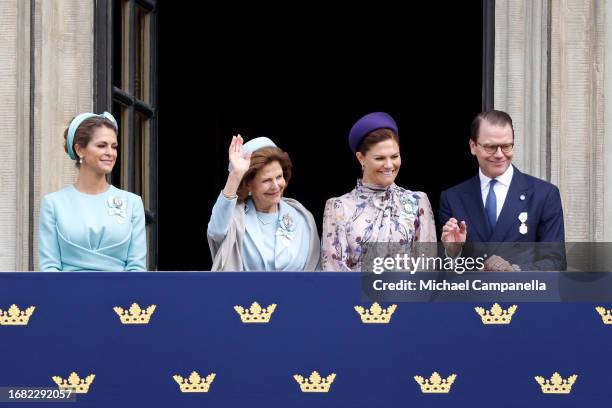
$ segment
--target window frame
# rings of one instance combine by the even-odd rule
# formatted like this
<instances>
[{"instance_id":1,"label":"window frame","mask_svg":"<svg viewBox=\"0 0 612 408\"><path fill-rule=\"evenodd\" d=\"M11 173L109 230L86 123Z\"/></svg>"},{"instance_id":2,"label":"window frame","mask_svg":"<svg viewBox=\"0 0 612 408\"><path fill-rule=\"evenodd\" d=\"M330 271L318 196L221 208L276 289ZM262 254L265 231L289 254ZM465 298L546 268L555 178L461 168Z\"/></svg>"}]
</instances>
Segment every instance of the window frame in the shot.
<instances>
[{"instance_id":1,"label":"window frame","mask_svg":"<svg viewBox=\"0 0 612 408\"><path fill-rule=\"evenodd\" d=\"M158 42L157 35L158 13L158 0L124 0L127 12L127 38L119 40L124 42L124 57L117 65L113 66L113 14L114 0L96 0L95 5L94 34L94 112L112 111L114 103L119 103L124 109L120 122L121 154L120 166L121 178L119 183L112 179L113 184L119 184L122 189L134 192L136 171L142 171L144 175L142 188L143 192L148 192L147 197L143 197L147 227L148 259L148 270L156 270L158 262L157 258L158 226L157 222L158 200L158 113L157 58ZM148 89L149 101L140 100L135 96L136 60L136 6L147 12L149 20L147 33L149 41L149 64L147 84L142 77L140 86ZM149 121L148 132L148 167L136 170L133 155L141 150L135 147L136 121L136 114L141 114ZM122 86L127 82L127 90L113 84L114 69L127 70L123 75Z\"/></svg>"}]
</instances>

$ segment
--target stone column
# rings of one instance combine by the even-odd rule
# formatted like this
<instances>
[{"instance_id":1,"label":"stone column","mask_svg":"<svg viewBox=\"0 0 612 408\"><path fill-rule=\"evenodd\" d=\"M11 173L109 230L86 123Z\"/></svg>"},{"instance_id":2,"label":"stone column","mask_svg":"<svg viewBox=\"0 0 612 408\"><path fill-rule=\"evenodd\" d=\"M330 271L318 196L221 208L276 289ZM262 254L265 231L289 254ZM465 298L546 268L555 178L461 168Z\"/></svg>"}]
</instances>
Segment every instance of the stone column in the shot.
<instances>
[{"instance_id":1,"label":"stone column","mask_svg":"<svg viewBox=\"0 0 612 408\"><path fill-rule=\"evenodd\" d=\"M604 179L604 55L605 33L605 2L601 0L556 0L551 3L551 166L551 181L559 186L564 204L566 227L566 240L571 241L602 241L604 236L604 192L612 183L612 179Z\"/></svg>"},{"instance_id":2,"label":"stone column","mask_svg":"<svg viewBox=\"0 0 612 408\"><path fill-rule=\"evenodd\" d=\"M603 240L606 242L612 242L612 125L612 104L611 100L612 96L612 23L611 19L612 15L612 1L607 1L605 7L605 48L604 52L605 56L604 65L604 96L607 95L607 102L604 97L605 107L605 131L603 149L603 202L604 206L603 221Z\"/></svg>"},{"instance_id":3,"label":"stone column","mask_svg":"<svg viewBox=\"0 0 612 408\"><path fill-rule=\"evenodd\" d=\"M34 99L35 103L34 136L34 188L35 254L34 270L38 268L37 248L39 209L42 196L74 182L76 173L73 161L68 158L63 148L63 132L71 118L79 113L93 110L93 86L94 2L87 0L58 0L54 1L36 0L36 66L35 71L36 83Z\"/></svg>"},{"instance_id":4,"label":"stone column","mask_svg":"<svg viewBox=\"0 0 612 408\"><path fill-rule=\"evenodd\" d=\"M29 142L30 108L30 2L21 0L5 0L0 2L0 54L3 60L0 69L0 152L0 271L28 270L30 234L29 182L30 146Z\"/></svg>"},{"instance_id":5,"label":"stone column","mask_svg":"<svg viewBox=\"0 0 612 408\"><path fill-rule=\"evenodd\" d=\"M612 86L604 88L604 48L606 44L606 7L611 7L603 0L496 0L495 81L495 108L510 112L514 120L516 134L515 163L521 169L537 177L549 180L560 188L565 212L566 236L567 241L612 241L612 227L606 227L612 220L612 189L611 142L610 134L606 135L604 115L604 91L612 96Z\"/></svg>"},{"instance_id":6,"label":"stone column","mask_svg":"<svg viewBox=\"0 0 612 408\"><path fill-rule=\"evenodd\" d=\"M509 113L513 119L515 134L515 146L513 162L520 170L540 178L547 179L547 163L548 149L547 136L548 105L547 94L548 66L548 0L495 0L495 29L494 108Z\"/></svg>"}]
</instances>

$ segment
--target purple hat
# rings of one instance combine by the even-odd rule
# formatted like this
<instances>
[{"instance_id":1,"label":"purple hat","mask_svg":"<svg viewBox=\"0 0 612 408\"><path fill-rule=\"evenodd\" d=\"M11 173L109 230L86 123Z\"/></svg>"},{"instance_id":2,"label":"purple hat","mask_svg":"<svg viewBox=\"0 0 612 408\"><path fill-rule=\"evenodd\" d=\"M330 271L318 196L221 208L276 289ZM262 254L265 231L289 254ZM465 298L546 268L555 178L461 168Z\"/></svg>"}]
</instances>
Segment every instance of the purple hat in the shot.
<instances>
[{"instance_id":1,"label":"purple hat","mask_svg":"<svg viewBox=\"0 0 612 408\"><path fill-rule=\"evenodd\" d=\"M387 128L392 130L399 137L397 125L393 118L388 114L384 112L374 112L366 115L359 119L352 127L349 134L349 144L352 151L356 153L358 147L363 138L369 133L378 129Z\"/></svg>"}]
</instances>

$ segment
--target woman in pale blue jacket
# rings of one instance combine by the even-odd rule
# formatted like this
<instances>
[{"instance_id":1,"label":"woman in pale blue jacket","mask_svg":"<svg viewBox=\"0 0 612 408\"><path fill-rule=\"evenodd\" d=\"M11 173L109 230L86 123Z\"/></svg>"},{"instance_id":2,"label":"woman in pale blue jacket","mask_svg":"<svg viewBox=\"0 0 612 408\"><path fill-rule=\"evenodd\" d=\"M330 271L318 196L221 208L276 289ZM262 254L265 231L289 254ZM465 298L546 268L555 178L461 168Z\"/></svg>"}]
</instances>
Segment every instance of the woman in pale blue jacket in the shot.
<instances>
[{"instance_id":1,"label":"woman in pale blue jacket","mask_svg":"<svg viewBox=\"0 0 612 408\"><path fill-rule=\"evenodd\" d=\"M71 159L75 161L79 171L76 183L56 192L48 194L42 200L40 219L39 259L41 271L133 271L146 270L146 240L143 202L139 196L116 188L108 183L107 176L113 169L117 156L117 122L109 112L103 114L83 113L73 119L64 133L66 151Z\"/></svg>"},{"instance_id":2,"label":"woman in pale blue jacket","mask_svg":"<svg viewBox=\"0 0 612 408\"><path fill-rule=\"evenodd\" d=\"M269 139L264 137L255 138L244 144L242 137L239 135L232 138L228 153L230 163L227 181L214 206L208 226L207 235L213 261L211 271L313 271L317 269L320 251L320 243L316 225L312 214L297 201L283 196L286 187L291 177L291 162L289 156Z\"/></svg>"}]
</instances>

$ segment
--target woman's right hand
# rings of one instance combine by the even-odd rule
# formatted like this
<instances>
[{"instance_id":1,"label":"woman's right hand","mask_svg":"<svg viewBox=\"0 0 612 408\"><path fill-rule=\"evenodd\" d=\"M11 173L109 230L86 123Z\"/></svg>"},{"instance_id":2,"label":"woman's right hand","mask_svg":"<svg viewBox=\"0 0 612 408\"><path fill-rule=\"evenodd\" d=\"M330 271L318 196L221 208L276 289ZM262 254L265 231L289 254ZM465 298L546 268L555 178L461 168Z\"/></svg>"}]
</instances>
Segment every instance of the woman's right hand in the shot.
<instances>
[{"instance_id":1,"label":"woman's right hand","mask_svg":"<svg viewBox=\"0 0 612 408\"><path fill-rule=\"evenodd\" d=\"M232 171L239 175L244 175L249 169L252 152L249 152L245 155L242 154L243 139L239 133L237 136L233 136L231 142L228 153L230 163L232 167Z\"/></svg>"}]
</instances>

